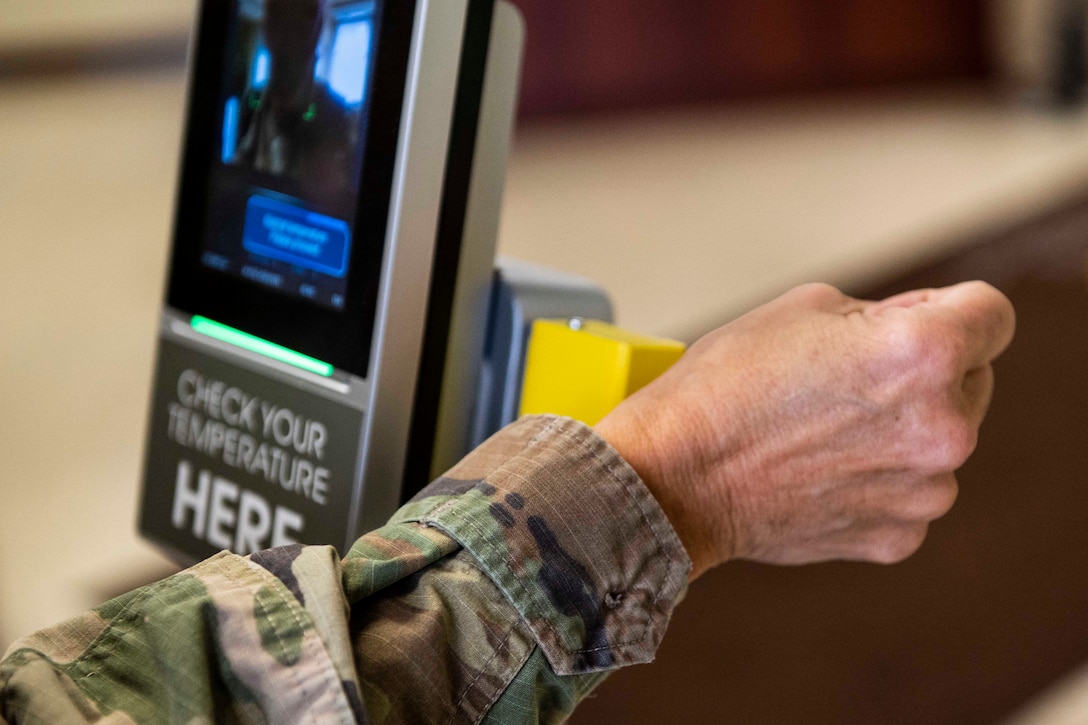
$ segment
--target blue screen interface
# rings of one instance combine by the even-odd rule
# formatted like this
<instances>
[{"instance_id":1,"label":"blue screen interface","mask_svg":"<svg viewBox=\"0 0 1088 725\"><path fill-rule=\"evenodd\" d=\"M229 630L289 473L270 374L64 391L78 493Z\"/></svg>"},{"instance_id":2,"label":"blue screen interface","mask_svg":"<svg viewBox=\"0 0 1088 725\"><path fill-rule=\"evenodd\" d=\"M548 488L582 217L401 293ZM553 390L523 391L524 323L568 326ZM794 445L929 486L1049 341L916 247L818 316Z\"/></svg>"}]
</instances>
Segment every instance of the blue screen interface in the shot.
<instances>
[{"instance_id":1,"label":"blue screen interface","mask_svg":"<svg viewBox=\"0 0 1088 725\"><path fill-rule=\"evenodd\" d=\"M201 262L207 267L334 309L344 309L364 153L376 28L377 0L238 0L235 9L227 52L216 157L213 161Z\"/></svg>"}]
</instances>

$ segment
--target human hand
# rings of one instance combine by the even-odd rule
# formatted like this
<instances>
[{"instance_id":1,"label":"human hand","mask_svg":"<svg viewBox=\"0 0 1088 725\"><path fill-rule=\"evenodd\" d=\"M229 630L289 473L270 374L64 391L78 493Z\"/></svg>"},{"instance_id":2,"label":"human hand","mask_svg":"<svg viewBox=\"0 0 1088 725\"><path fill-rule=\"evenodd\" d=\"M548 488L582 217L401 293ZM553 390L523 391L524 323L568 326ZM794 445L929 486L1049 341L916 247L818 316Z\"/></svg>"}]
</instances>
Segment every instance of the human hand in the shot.
<instances>
[{"instance_id":1,"label":"human hand","mask_svg":"<svg viewBox=\"0 0 1088 725\"><path fill-rule=\"evenodd\" d=\"M857 301L824 284L803 286L704 337L670 370L619 406L595 428L636 470L662 505L694 562L692 578L734 557L783 565L839 559L894 563L912 554L922 544L929 523L950 510L958 491L954 473L973 452L994 384L991 362L1010 344L1016 322L1010 301L985 283L971 282L943 289L915 291L880 302Z\"/></svg>"}]
</instances>

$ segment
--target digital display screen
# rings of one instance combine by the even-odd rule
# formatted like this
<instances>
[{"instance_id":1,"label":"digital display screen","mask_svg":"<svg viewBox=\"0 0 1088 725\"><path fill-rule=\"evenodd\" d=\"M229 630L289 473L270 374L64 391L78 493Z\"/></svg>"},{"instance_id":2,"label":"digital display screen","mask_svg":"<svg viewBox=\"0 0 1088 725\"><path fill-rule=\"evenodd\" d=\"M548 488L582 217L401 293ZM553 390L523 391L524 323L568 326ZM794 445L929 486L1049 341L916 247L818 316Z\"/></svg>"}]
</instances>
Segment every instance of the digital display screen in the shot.
<instances>
[{"instance_id":1,"label":"digital display screen","mask_svg":"<svg viewBox=\"0 0 1088 725\"><path fill-rule=\"evenodd\" d=\"M219 124L207 187L207 212L200 254L202 266L336 310L345 309L368 121L376 41L376 0L239 0L235 3L225 50L224 78L218 108Z\"/></svg>"}]
</instances>

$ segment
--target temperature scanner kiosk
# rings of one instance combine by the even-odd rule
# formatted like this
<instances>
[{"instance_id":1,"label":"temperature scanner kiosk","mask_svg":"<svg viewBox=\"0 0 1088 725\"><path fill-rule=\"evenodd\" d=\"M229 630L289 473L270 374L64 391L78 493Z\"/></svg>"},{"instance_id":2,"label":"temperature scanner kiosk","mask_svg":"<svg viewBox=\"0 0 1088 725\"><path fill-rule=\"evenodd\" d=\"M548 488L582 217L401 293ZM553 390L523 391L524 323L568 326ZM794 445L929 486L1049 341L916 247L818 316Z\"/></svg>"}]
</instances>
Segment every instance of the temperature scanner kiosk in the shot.
<instances>
[{"instance_id":1,"label":"temperature scanner kiosk","mask_svg":"<svg viewBox=\"0 0 1088 725\"><path fill-rule=\"evenodd\" d=\"M141 533L185 561L227 549L243 553L291 543L325 543L344 550L362 532L381 526L398 505L469 450L495 267L495 241L517 91L523 35L521 18L510 4L493 0L205 0L199 14L168 291L161 318L140 517Z\"/></svg>"}]
</instances>

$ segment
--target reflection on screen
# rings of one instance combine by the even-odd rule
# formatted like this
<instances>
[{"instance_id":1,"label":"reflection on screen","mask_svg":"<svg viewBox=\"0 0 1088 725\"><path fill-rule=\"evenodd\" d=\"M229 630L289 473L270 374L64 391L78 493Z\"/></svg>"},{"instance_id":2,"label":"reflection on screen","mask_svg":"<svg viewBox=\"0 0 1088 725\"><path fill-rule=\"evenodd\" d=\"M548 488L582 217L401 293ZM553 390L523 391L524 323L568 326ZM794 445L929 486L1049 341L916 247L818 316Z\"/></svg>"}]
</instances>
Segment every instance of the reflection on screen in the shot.
<instances>
[{"instance_id":1,"label":"reflection on screen","mask_svg":"<svg viewBox=\"0 0 1088 725\"><path fill-rule=\"evenodd\" d=\"M370 16L361 13L351 17L345 17L337 23L329 53L327 57L319 61L319 76L330 88L335 95L349 108L358 108L362 102L366 91L366 61L369 56L373 30Z\"/></svg>"},{"instance_id":2,"label":"reflection on screen","mask_svg":"<svg viewBox=\"0 0 1088 725\"><path fill-rule=\"evenodd\" d=\"M201 261L208 267L338 309L344 305L365 136L369 79L372 69L377 0L336 1L332 0L240 0L226 58L220 146L212 174L210 211Z\"/></svg>"}]
</instances>

